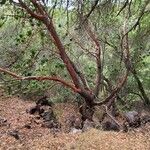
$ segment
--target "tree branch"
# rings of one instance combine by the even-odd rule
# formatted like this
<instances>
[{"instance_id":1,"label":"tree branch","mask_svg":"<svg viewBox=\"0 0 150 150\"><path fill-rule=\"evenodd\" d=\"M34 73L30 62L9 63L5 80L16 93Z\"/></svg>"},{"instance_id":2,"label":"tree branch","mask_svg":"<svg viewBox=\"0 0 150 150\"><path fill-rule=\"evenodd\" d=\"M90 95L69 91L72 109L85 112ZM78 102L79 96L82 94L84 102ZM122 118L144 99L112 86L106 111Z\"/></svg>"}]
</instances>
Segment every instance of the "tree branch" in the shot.
<instances>
[{"instance_id":1,"label":"tree branch","mask_svg":"<svg viewBox=\"0 0 150 150\"><path fill-rule=\"evenodd\" d=\"M42 15L37 14L32 11L22 0L18 0L21 7L25 9L27 13L28 13L33 17L39 20L43 20L44 18L44 16Z\"/></svg>"},{"instance_id":2,"label":"tree branch","mask_svg":"<svg viewBox=\"0 0 150 150\"><path fill-rule=\"evenodd\" d=\"M64 46L61 41L57 33L53 24L52 20L48 19L44 20L44 22L47 28L50 33L51 37L54 39L54 43L57 48L58 48L59 52L59 54L65 65L73 81L75 86L78 88L82 87L81 86L79 81L78 76L72 65L72 64L67 54L66 53Z\"/></svg>"},{"instance_id":3,"label":"tree branch","mask_svg":"<svg viewBox=\"0 0 150 150\"><path fill-rule=\"evenodd\" d=\"M92 39L96 46L96 57L97 71L96 84L94 89L94 93L96 97L98 96L100 89L101 79L102 73L101 58L101 46L100 46L98 38L96 36L92 31L88 25L87 24L88 28L87 26L86 30L90 38Z\"/></svg>"},{"instance_id":4,"label":"tree branch","mask_svg":"<svg viewBox=\"0 0 150 150\"><path fill-rule=\"evenodd\" d=\"M89 13L87 14L85 19L84 19L82 24L84 24L90 16L95 9L99 1L100 0L96 0Z\"/></svg>"},{"instance_id":5,"label":"tree branch","mask_svg":"<svg viewBox=\"0 0 150 150\"><path fill-rule=\"evenodd\" d=\"M45 12L42 5L39 3L37 3L37 0L31 0L31 1L36 9L37 7L41 15L42 14L44 17Z\"/></svg>"},{"instance_id":6,"label":"tree branch","mask_svg":"<svg viewBox=\"0 0 150 150\"><path fill-rule=\"evenodd\" d=\"M125 9L129 1L130 0L126 0L126 1L123 6L117 14L117 17L123 10L124 9Z\"/></svg>"},{"instance_id":7,"label":"tree branch","mask_svg":"<svg viewBox=\"0 0 150 150\"><path fill-rule=\"evenodd\" d=\"M107 115L118 125L119 129L122 129L122 125L109 113L108 108L106 105L102 105L104 108Z\"/></svg>"},{"instance_id":8,"label":"tree branch","mask_svg":"<svg viewBox=\"0 0 150 150\"><path fill-rule=\"evenodd\" d=\"M135 24L126 32L122 38L123 40L124 36L127 36L125 35L129 34L129 31L130 33L133 29L137 29L135 28L139 25L142 18L145 13L145 9L149 2L149 0L147 0L142 7L141 11L140 12L139 16Z\"/></svg>"},{"instance_id":9,"label":"tree branch","mask_svg":"<svg viewBox=\"0 0 150 150\"><path fill-rule=\"evenodd\" d=\"M67 87L71 88L73 91L77 93L80 92L80 89L78 89L71 83L69 83L60 78L59 78L55 76L49 77L51 76L33 76L25 77L18 75L15 73L0 67L0 72L1 72L5 73L19 80L35 80L40 81L49 80L56 81L60 83L61 83Z\"/></svg>"},{"instance_id":10,"label":"tree branch","mask_svg":"<svg viewBox=\"0 0 150 150\"><path fill-rule=\"evenodd\" d=\"M80 88L80 83L78 77L78 76L71 63L67 54L66 53L64 46L61 41L55 29L54 25L52 21L46 12L44 16L42 10L39 11L40 14L42 13L42 15L37 14L36 14L23 2L21 1L23 0L19 0L21 6L33 17L43 22L47 28L47 29L49 32L54 41L55 46L58 48L59 52L59 54L65 65L73 81L75 86L78 88ZM40 5L41 4L39 4L34 0L32 0L32 1L34 5L35 6L36 6L40 9L42 9Z\"/></svg>"},{"instance_id":11,"label":"tree branch","mask_svg":"<svg viewBox=\"0 0 150 150\"><path fill-rule=\"evenodd\" d=\"M129 54L130 56L129 51L128 36L128 34L126 34L127 26L126 27L127 20L125 20L124 25L123 32L124 34L121 42L121 46L123 51L124 63L126 67L127 71L126 69L126 73L124 77L124 78L119 81L120 83L112 92L103 102L97 103L97 105L101 105L106 103L110 101L111 99L115 99L116 95L121 89L124 85L126 83L129 72L131 70L131 66L129 58Z\"/></svg>"},{"instance_id":12,"label":"tree branch","mask_svg":"<svg viewBox=\"0 0 150 150\"><path fill-rule=\"evenodd\" d=\"M72 61L70 60L74 69L78 75L81 80L83 84L85 89L90 90L86 79L85 78L85 77L82 72L78 70L78 69Z\"/></svg>"},{"instance_id":13,"label":"tree branch","mask_svg":"<svg viewBox=\"0 0 150 150\"><path fill-rule=\"evenodd\" d=\"M115 98L117 93L118 93L126 82L128 75L129 71L127 69L125 76L121 79L119 80L122 81L116 88L114 88L110 95L103 101L101 102L95 102L94 106L95 105L100 105L108 103L110 100Z\"/></svg>"}]
</instances>

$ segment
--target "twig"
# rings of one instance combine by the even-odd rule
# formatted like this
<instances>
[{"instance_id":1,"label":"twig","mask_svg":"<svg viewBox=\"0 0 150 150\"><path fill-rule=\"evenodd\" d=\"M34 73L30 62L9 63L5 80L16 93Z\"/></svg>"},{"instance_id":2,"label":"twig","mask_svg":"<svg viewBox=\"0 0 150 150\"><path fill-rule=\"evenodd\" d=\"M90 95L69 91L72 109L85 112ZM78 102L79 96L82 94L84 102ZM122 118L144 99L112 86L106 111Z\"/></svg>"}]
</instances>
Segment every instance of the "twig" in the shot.
<instances>
[{"instance_id":1,"label":"twig","mask_svg":"<svg viewBox=\"0 0 150 150\"><path fill-rule=\"evenodd\" d=\"M129 1L130 0L126 0L125 4L123 6L117 14L117 17L123 10L124 9L125 9Z\"/></svg>"},{"instance_id":2,"label":"twig","mask_svg":"<svg viewBox=\"0 0 150 150\"><path fill-rule=\"evenodd\" d=\"M120 127L118 128L122 128L122 125L109 113L108 108L106 105L102 105L104 108L107 115Z\"/></svg>"}]
</instances>

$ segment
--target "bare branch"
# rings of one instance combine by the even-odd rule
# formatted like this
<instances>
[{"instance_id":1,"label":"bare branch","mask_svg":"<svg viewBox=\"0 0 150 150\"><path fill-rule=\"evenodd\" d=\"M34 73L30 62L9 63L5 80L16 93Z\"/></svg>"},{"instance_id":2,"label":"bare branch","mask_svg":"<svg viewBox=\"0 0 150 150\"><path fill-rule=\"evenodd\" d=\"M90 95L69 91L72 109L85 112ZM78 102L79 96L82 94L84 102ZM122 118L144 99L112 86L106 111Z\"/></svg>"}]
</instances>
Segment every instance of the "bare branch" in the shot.
<instances>
[{"instance_id":1,"label":"bare branch","mask_svg":"<svg viewBox=\"0 0 150 150\"><path fill-rule=\"evenodd\" d=\"M130 56L129 51L128 36L128 34L125 34L125 36L123 36L123 40L121 42L121 46L123 51L124 63L126 67L127 71L126 69L126 73L125 75L122 79L121 78L119 82L119 80L117 81L121 84L117 84L119 85L117 86L116 87L108 97L102 102L98 103L98 105L101 105L106 103L110 101L110 100L115 98L117 93L119 92L124 85L126 83L129 72L131 68L130 60L129 59L129 54ZM123 33L126 33L127 28L126 24L127 20L125 20L124 24Z\"/></svg>"},{"instance_id":2,"label":"bare branch","mask_svg":"<svg viewBox=\"0 0 150 150\"><path fill-rule=\"evenodd\" d=\"M81 86L79 81L78 76L72 65L72 64L65 50L65 48L60 39L56 31L53 23L52 20L51 20L48 18L44 20L44 24L45 24L47 28L50 33L50 34L54 41L55 46L58 48L59 52L59 54L65 65L74 83L77 88L80 88Z\"/></svg>"},{"instance_id":3,"label":"bare branch","mask_svg":"<svg viewBox=\"0 0 150 150\"><path fill-rule=\"evenodd\" d=\"M121 89L126 82L128 75L129 71L127 69L125 76L121 79L119 80L123 81L115 88L113 90L109 96L103 101L102 102L98 102L96 103L95 101L95 105L100 105L108 103L109 101L115 97L116 97L116 95Z\"/></svg>"},{"instance_id":4,"label":"bare branch","mask_svg":"<svg viewBox=\"0 0 150 150\"><path fill-rule=\"evenodd\" d=\"M123 6L117 14L117 16L125 9L129 1L130 0L126 0L126 1Z\"/></svg>"},{"instance_id":5,"label":"bare branch","mask_svg":"<svg viewBox=\"0 0 150 150\"><path fill-rule=\"evenodd\" d=\"M141 11L137 20L135 24L126 32L122 38L123 40L124 36L125 36L131 32L132 30L137 29L135 28L139 25L142 18L145 13L145 9L149 2L149 0L147 0L143 6L142 7Z\"/></svg>"},{"instance_id":6,"label":"bare branch","mask_svg":"<svg viewBox=\"0 0 150 150\"><path fill-rule=\"evenodd\" d=\"M25 9L27 12L28 13L33 17L39 20L43 20L44 18L44 16L42 15L37 14L32 11L22 0L18 0L21 7Z\"/></svg>"},{"instance_id":7,"label":"bare branch","mask_svg":"<svg viewBox=\"0 0 150 150\"><path fill-rule=\"evenodd\" d=\"M106 105L102 105L105 109L106 114L117 124L120 129L122 128L122 125L109 113L108 108Z\"/></svg>"},{"instance_id":8,"label":"bare branch","mask_svg":"<svg viewBox=\"0 0 150 150\"><path fill-rule=\"evenodd\" d=\"M37 7L38 9L40 13L40 14L44 15L45 13L45 12L42 5L41 6L40 1L38 4L37 0L31 0L31 1L36 9Z\"/></svg>"},{"instance_id":9,"label":"bare branch","mask_svg":"<svg viewBox=\"0 0 150 150\"><path fill-rule=\"evenodd\" d=\"M90 11L86 16L86 17L83 21L83 25L85 23L92 13L95 9L99 1L100 0L96 0Z\"/></svg>"},{"instance_id":10,"label":"bare branch","mask_svg":"<svg viewBox=\"0 0 150 150\"><path fill-rule=\"evenodd\" d=\"M101 58L101 47L98 39L94 33L92 31L88 25L87 26L86 30L88 34L95 44L96 46L96 58L97 70L96 85L94 91L95 96L98 96L100 89L101 79L102 73Z\"/></svg>"},{"instance_id":11,"label":"bare branch","mask_svg":"<svg viewBox=\"0 0 150 150\"><path fill-rule=\"evenodd\" d=\"M81 42L75 38L73 38L75 43L85 52L87 53L85 54L90 54L92 57L96 58L95 53L92 52L83 46ZM70 34L70 33L69 32L69 34ZM71 36L72 36L72 35L71 34Z\"/></svg>"},{"instance_id":12,"label":"bare branch","mask_svg":"<svg viewBox=\"0 0 150 150\"><path fill-rule=\"evenodd\" d=\"M50 77L48 76L33 76L25 77L18 75L15 73L0 67L0 72L6 73L7 74L19 80L35 80L39 81L48 80L56 81L66 86L67 87L71 88L74 92L80 92L80 89L78 89L71 83L69 83L60 78L59 78L55 76Z\"/></svg>"}]
</instances>

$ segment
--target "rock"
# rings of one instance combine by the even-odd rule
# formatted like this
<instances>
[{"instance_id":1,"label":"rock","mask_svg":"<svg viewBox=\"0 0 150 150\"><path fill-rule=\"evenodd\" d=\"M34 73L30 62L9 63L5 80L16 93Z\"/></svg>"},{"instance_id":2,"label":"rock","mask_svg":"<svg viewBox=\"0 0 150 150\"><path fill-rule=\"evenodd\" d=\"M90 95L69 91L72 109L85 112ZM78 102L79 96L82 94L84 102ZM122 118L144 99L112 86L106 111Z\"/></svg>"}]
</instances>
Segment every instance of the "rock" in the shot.
<instances>
[{"instance_id":1,"label":"rock","mask_svg":"<svg viewBox=\"0 0 150 150\"><path fill-rule=\"evenodd\" d=\"M35 106L31 107L31 108L26 110L26 112L30 114L34 114L39 111L39 108L36 106Z\"/></svg>"},{"instance_id":2,"label":"rock","mask_svg":"<svg viewBox=\"0 0 150 150\"><path fill-rule=\"evenodd\" d=\"M82 130L81 129L71 128L70 133L74 133L72 134L78 133L82 133Z\"/></svg>"},{"instance_id":3,"label":"rock","mask_svg":"<svg viewBox=\"0 0 150 150\"><path fill-rule=\"evenodd\" d=\"M82 127L82 121L80 117L79 116L71 115L72 116L68 116L65 122L66 122L66 126L68 127L69 131L67 132L69 132L71 128L81 129Z\"/></svg>"},{"instance_id":4,"label":"rock","mask_svg":"<svg viewBox=\"0 0 150 150\"><path fill-rule=\"evenodd\" d=\"M57 122L56 117L52 109L51 105L46 98L47 97L43 97L43 98L39 100L36 104L37 105L31 108L27 111L31 114L35 114L37 112L36 120L33 121L38 124L43 124L40 126L48 128L59 128L62 126ZM30 128L30 126L26 126L26 128Z\"/></svg>"},{"instance_id":5,"label":"rock","mask_svg":"<svg viewBox=\"0 0 150 150\"><path fill-rule=\"evenodd\" d=\"M102 129L105 131L120 131L119 126L113 121L106 121L102 123Z\"/></svg>"},{"instance_id":6,"label":"rock","mask_svg":"<svg viewBox=\"0 0 150 150\"><path fill-rule=\"evenodd\" d=\"M53 128L56 128L57 129L61 128L61 126L58 122L54 120L49 120L51 121L46 121L42 123L42 127L51 128L49 129Z\"/></svg>"},{"instance_id":7,"label":"rock","mask_svg":"<svg viewBox=\"0 0 150 150\"><path fill-rule=\"evenodd\" d=\"M82 130L85 131L90 130L88 129L94 128L95 125L94 122L87 119L83 122L83 126Z\"/></svg>"},{"instance_id":8,"label":"rock","mask_svg":"<svg viewBox=\"0 0 150 150\"><path fill-rule=\"evenodd\" d=\"M0 125L2 123L6 123L7 121L8 120L2 117L0 117Z\"/></svg>"},{"instance_id":9,"label":"rock","mask_svg":"<svg viewBox=\"0 0 150 150\"><path fill-rule=\"evenodd\" d=\"M45 111L41 114L40 115L43 119L45 121L50 121L55 119L55 116L52 110L48 110L50 111Z\"/></svg>"},{"instance_id":10,"label":"rock","mask_svg":"<svg viewBox=\"0 0 150 150\"><path fill-rule=\"evenodd\" d=\"M31 125L29 124L27 124L23 126L26 127L24 128L31 129Z\"/></svg>"},{"instance_id":11,"label":"rock","mask_svg":"<svg viewBox=\"0 0 150 150\"><path fill-rule=\"evenodd\" d=\"M73 126L77 129L81 129L82 127L82 122L81 118L78 117L74 119L76 120L74 121Z\"/></svg>"},{"instance_id":12,"label":"rock","mask_svg":"<svg viewBox=\"0 0 150 150\"><path fill-rule=\"evenodd\" d=\"M52 103L53 102L49 102L46 98L47 97L45 97L41 98L41 99L37 101L36 106L31 107L31 108L26 110L27 113L34 114L37 112L39 114L41 114L45 112L45 110L51 109Z\"/></svg>"},{"instance_id":13,"label":"rock","mask_svg":"<svg viewBox=\"0 0 150 150\"><path fill-rule=\"evenodd\" d=\"M19 134L20 133L16 130L12 130L14 131L10 131L8 134L11 136L12 136L17 140L19 140L20 139Z\"/></svg>"},{"instance_id":14,"label":"rock","mask_svg":"<svg viewBox=\"0 0 150 150\"><path fill-rule=\"evenodd\" d=\"M145 124L149 122L150 122L150 116L149 115L145 115L141 117L141 123Z\"/></svg>"},{"instance_id":15,"label":"rock","mask_svg":"<svg viewBox=\"0 0 150 150\"><path fill-rule=\"evenodd\" d=\"M130 111L125 114L125 118L129 125L129 127L139 127L141 124L140 116L138 112L134 111Z\"/></svg>"},{"instance_id":16,"label":"rock","mask_svg":"<svg viewBox=\"0 0 150 150\"><path fill-rule=\"evenodd\" d=\"M2 117L0 117L0 126L6 126L7 124L7 119L6 119Z\"/></svg>"},{"instance_id":17,"label":"rock","mask_svg":"<svg viewBox=\"0 0 150 150\"><path fill-rule=\"evenodd\" d=\"M52 112L53 111L51 107L49 106L40 106L39 111L39 115L40 115L45 112L49 112L47 111Z\"/></svg>"},{"instance_id":18,"label":"rock","mask_svg":"<svg viewBox=\"0 0 150 150\"><path fill-rule=\"evenodd\" d=\"M54 114L52 109L51 108L45 111L41 114L39 115L41 116L43 120L42 127L53 128L60 128L61 126L57 121L56 116Z\"/></svg>"},{"instance_id":19,"label":"rock","mask_svg":"<svg viewBox=\"0 0 150 150\"><path fill-rule=\"evenodd\" d=\"M45 96L43 97L36 102L37 105L45 106L49 106L52 107L53 103L53 102L47 100L47 98L49 97Z\"/></svg>"},{"instance_id":20,"label":"rock","mask_svg":"<svg viewBox=\"0 0 150 150\"><path fill-rule=\"evenodd\" d=\"M54 121L52 120L50 121L44 122L42 123L42 127L51 128L55 127L54 126Z\"/></svg>"}]
</instances>

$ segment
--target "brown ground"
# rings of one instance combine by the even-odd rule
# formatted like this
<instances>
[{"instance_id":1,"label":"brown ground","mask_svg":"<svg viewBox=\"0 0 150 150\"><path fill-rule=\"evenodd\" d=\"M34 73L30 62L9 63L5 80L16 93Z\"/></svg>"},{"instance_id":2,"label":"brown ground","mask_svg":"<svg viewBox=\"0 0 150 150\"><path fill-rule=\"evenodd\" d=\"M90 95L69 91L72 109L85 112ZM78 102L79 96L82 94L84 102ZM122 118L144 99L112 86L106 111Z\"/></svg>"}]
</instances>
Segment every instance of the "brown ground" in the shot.
<instances>
[{"instance_id":1,"label":"brown ground","mask_svg":"<svg viewBox=\"0 0 150 150\"><path fill-rule=\"evenodd\" d=\"M139 131L133 131L128 133L114 132L106 132L94 129L88 131L83 133L75 133L77 134L59 132L54 134L52 130L42 127L41 126L41 120L35 120L35 116L27 114L25 110L34 105L34 102L24 101L18 98L12 97L8 97L0 95L0 117L8 119L6 123L0 124L0 150L69 150L73 149L78 150L150 150L150 125L147 124L143 129L139 129ZM64 122L65 118L71 113L75 113L75 109L76 109L73 105L69 104L65 105L64 104L60 104L55 107L57 115L58 115L60 120ZM17 140L9 133L17 129L20 138L21 139ZM30 125L32 129L27 129L24 125Z\"/></svg>"}]
</instances>

